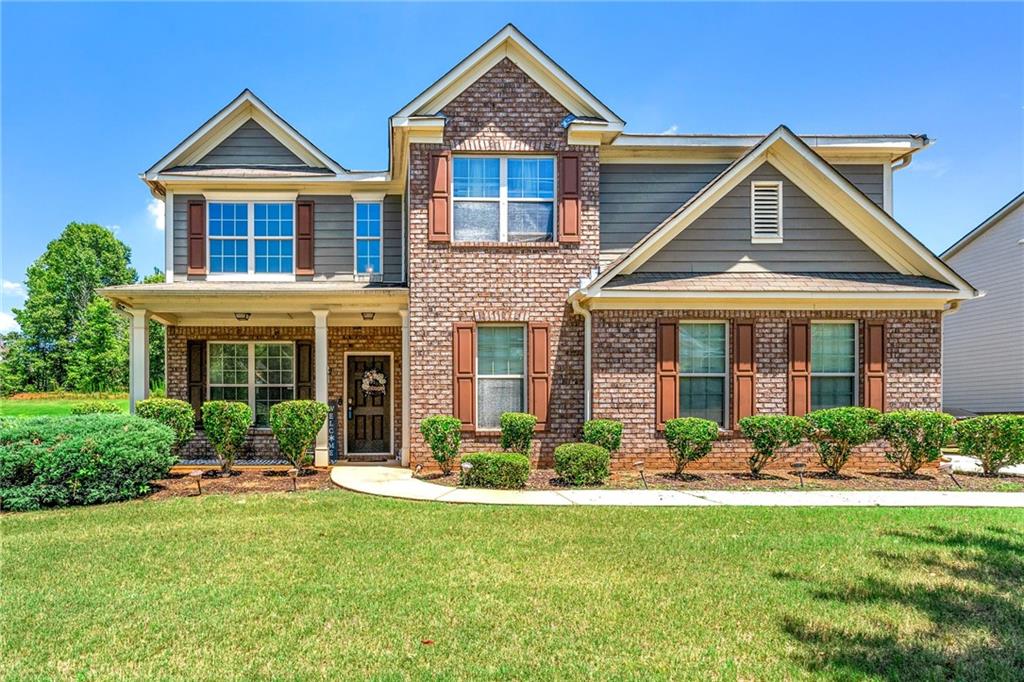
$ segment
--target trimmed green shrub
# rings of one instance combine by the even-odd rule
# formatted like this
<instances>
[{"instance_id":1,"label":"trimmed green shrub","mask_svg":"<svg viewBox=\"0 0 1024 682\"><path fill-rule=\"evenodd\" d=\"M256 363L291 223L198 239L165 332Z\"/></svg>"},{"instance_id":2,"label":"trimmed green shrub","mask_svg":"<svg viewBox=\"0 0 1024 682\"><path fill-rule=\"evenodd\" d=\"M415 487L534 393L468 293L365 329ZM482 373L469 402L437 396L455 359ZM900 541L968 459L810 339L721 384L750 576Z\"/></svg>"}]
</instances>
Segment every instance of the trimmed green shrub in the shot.
<instances>
[{"instance_id":1,"label":"trimmed green shrub","mask_svg":"<svg viewBox=\"0 0 1024 682\"><path fill-rule=\"evenodd\" d=\"M5 421L0 429L0 498L3 509L10 511L24 511L49 507L95 504L135 498L150 493L150 482L167 476L176 459L170 450L175 436L169 428L146 419L123 414L97 414L93 415L62 417L39 417Z\"/></svg>"},{"instance_id":2,"label":"trimmed green shrub","mask_svg":"<svg viewBox=\"0 0 1024 682\"><path fill-rule=\"evenodd\" d=\"M328 404L309 400L283 401L272 406L270 412L270 426L284 457L296 468L300 470L312 464L311 449L325 421L329 411Z\"/></svg>"},{"instance_id":3,"label":"trimmed green shrub","mask_svg":"<svg viewBox=\"0 0 1024 682\"><path fill-rule=\"evenodd\" d=\"M719 428L715 422L705 419L688 417L673 419L666 422L665 429L665 435L668 446L676 462L675 475L680 475L687 464L699 460L708 454L718 437Z\"/></svg>"},{"instance_id":4,"label":"trimmed green shrub","mask_svg":"<svg viewBox=\"0 0 1024 682\"><path fill-rule=\"evenodd\" d=\"M438 462L444 475L450 474L453 462L457 458L461 442L461 422L458 418L448 415L433 415L421 421L420 426L420 432L429 446L434 460Z\"/></svg>"},{"instance_id":5,"label":"trimmed green shrub","mask_svg":"<svg viewBox=\"0 0 1024 682\"><path fill-rule=\"evenodd\" d=\"M832 475L838 475L851 456L853 448L878 438L878 421L881 414L877 409L858 407L840 407L811 412L804 417L809 425L808 437L816 446L822 466Z\"/></svg>"},{"instance_id":6,"label":"trimmed green shrub","mask_svg":"<svg viewBox=\"0 0 1024 682\"><path fill-rule=\"evenodd\" d=\"M155 421L169 427L175 433L174 450L176 452L195 436L195 416L193 408L189 403L179 400L156 397L152 397L136 403L136 415Z\"/></svg>"},{"instance_id":7,"label":"trimmed green shrub","mask_svg":"<svg viewBox=\"0 0 1024 682\"><path fill-rule=\"evenodd\" d=\"M610 461L610 453L606 448L590 443L567 443L557 446L554 452L554 467L557 474L562 480L573 485L595 485L603 483L609 477Z\"/></svg>"},{"instance_id":8,"label":"trimmed green shrub","mask_svg":"<svg viewBox=\"0 0 1024 682\"><path fill-rule=\"evenodd\" d=\"M469 470L463 469L460 474L460 485L474 487L509 489L516 489L523 488L527 481L530 469L529 459L524 454L508 452L478 452L465 455L462 459L462 463L468 463L472 465Z\"/></svg>"},{"instance_id":9,"label":"trimmed green shrub","mask_svg":"<svg viewBox=\"0 0 1024 682\"><path fill-rule=\"evenodd\" d=\"M880 436L888 441L890 446L885 455L888 460L897 465L904 474L911 475L917 472L925 463L938 461L941 455L941 450L951 442L954 434L954 418L950 415L939 412L907 410L889 412L881 415L878 423Z\"/></svg>"},{"instance_id":10,"label":"trimmed green shrub","mask_svg":"<svg viewBox=\"0 0 1024 682\"><path fill-rule=\"evenodd\" d=\"M1020 415L999 414L981 416L957 422L955 427L956 439L961 454L979 459L986 475L996 475L1001 467L1024 463L1024 416Z\"/></svg>"},{"instance_id":11,"label":"trimmed green shrub","mask_svg":"<svg viewBox=\"0 0 1024 682\"><path fill-rule=\"evenodd\" d=\"M80 415L103 414L124 413L116 403L96 400L91 400L73 404L70 409L71 415L80 416Z\"/></svg>"},{"instance_id":12,"label":"trimmed green shrub","mask_svg":"<svg viewBox=\"0 0 1024 682\"><path fill-rule=\"evenodd\" d=\"M251 408L246 403L227 401L209 401L202 404L202 417L204 433L213 448L222 468L222 472L226 474L230 472L237 454L244 446L253 417Z\"/></svg>"},{"instance_id":13,"label":"trimmed green shrub","mask_svg":"<svg viewBox=\"0 0 1024 682\"><path fill-rule=\"evenodd\" d=\"M514 452L529 456L537 419L534 415L526 413L518 413L508 412L502 414L500 418L501 438L501 447L508 452Z\"/></svg>"},{"instance_id":14,"label":"trimmed green shrub","mask_svg":"<svg viewBox=\"0 0 1024 682\"><path fill-rule=\"evenodd\" d=\"M610 453L614 453L620 448L623 429L623 422L607 419L592 419L585 423L583 429L583 441L603 448Z\"/></svg>"},{"instance_id":15,"label":"trimmed green shrub","mask_svg":"<svg viewBox=\"0 0 1024 682\"><path fill-rule=\"evenodd\" d=\"M741 418L738 424L743 436L751 441L754 452L748 459L748 466L753 475L759 475L763 468L776 457L781 448L798 445L807 434L808 426L806 421L799 417L783 415L755 415Z\"/></svg>"}]
</instances>

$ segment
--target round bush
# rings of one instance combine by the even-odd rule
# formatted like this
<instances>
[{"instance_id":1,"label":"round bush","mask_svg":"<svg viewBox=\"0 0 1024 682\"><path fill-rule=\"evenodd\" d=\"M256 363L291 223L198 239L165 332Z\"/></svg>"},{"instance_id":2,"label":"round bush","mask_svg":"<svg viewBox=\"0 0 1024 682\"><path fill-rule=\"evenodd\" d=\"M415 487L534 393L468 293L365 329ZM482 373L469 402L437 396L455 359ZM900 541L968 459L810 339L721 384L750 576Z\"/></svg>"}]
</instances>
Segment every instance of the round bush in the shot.
<instances>
[{"instance_id":1,"label":"round bush","mask_svg":"<svg viewBox=\"0 0 1024 682\"><path fill-rule=\"evenodd\" d=\"M719 427L714 421L698 418L678 418L667 421L665 427L665 433L667 444L676 462L675 475L681 474L686 464L701 459L710 452L714 442L718 437Z\"/></svg>"},{"instance_id":2,"label":"round bush","mask_svg":"<svg viewBox=\"0 0 1024 682\"><path fill-rule=\"evenodd\" d=\"M917 472L925 463L937 461L941 455L942 448L952 441L955 421L951 415L938 412L906 410L882 414L879 420L879 435L887 440L890 446L885 455L887 459L897 465L904 474L911 475Z\"/></svg>"},{"instance_id":3,"label":"round bush","mask_svg":"<svg viewBox=\"0 0 1024 682\"><path fill-rule=\"evenodd\" d=\"M501 438L501 446L504 450L529 455L537 419L533 414L508 412L502 414L500 418Z\"/></svg>"},{"instance_id":4,"label":"round bush","mask_svg":"<svg viewBox=\"0 0 1024 682\"><path fill-rule=\"evenodd\" d=\"M249 405L245 403L226 401L208 401L202 405L202 417L204 432L215 452L224 473L229 473L235 459L244 446L253 416Z\"/></svg>"},{"instance_id":5,"label":"round bush","mask_svg":"<svg viewBox=\"0 0 1024 682\"><path fill-rule=\"evenodd\" d=\"M446 415L433 415L420 422L420 432L431 449L433 459L438 462L442 471L446 475L450 474L452 465L458 454L461 441L462 423L457 417Z\"/></svg>"},{"instance_id":6,"label":"round bush","mask_svg":"<svg viewBox=\"0 0 1024 682\"><path fill-rule=\"evenodd\" d=\"M524 487L528 479L530 468L530 461L524 454L505 452L478 452L465 455L462 459L462 463L468 463L472 465L469 470L462 469L460 475L460 485L474 487L509 489L518 489Z\"/></svg>"},{"instance_id":7,"label":"round bush","mask_svg":"<svg viewBox=\"0 0 1024 682\"><path fill-rule=\"evenodd\" d=\"M999 414L982 416L957 422L955 428L956 440L961 454L980 460L984 473L988 475L997 474L1000 468L1024 463L1024 415Z\"/></svg>"},{"instance_id":8,"label":"round bush","mask_svg":"<svg viewBox=\"0 0 1024 682\"><path fill-rule=\"evenodd\" d=\"M583 442L599 446L611 453L617 452L621 445L621 439L623 431L623 422L607 419L594 419L586 422L583 429Z\"/></svg>"},{"instance_id":9,"label":"round bush","mask_svg":"<svg viewBox=\"0 0 1024 682\"><path fill-rule=\"evenodd\" d=\"M70 409L71 415L109 414L118 413L123 413L123 411L116 403L97 400L89 400L73 404Z\"/></svg>"},{"instance_id":10,"label":"round bush","mask_svg":"<svg viewBox=\"0 0 1024 682\"><path fill-rule=\"evenodd\" d=\"M875 440L878 436L877 424L881 414L878 410L872 408L854 407L842 407L815 411L807 414L805 419L809 425L808 437L816 446L822 466L832 475L837 475L848 461L854 447Z\"/></svg>"},{"instance_id":11,"label":"round bush","mask_svg":"<svg viewBox=\"0 0 1024 682\"><path fill-rule=\"evenodd\" d=\"M610 452L605 448L589 443L568 443L557 446L554 452L555 471L562 480L573 485L595 485L603 483L609 477L610 459Z\"/></svg>"},{"instance_id":12,"label":"round bush","mask_svg":"<svg viewBox=\"0 0 1024 682\"><path fill-rule=\"evenodd\" d=\"M307 400L283 401L272 406L270 412L270 425L282 453L294 467L301 470L312 463L311 449L326 419L329 409L328 404Z\"/></svg>"},{"instance_id":13,"label":"round bush","mask_svg":"<svg viewBox=\"0 0 1024 682\"><path fill-rule=\"evenodd\" d=\"M179 400L155 397L138 402L136 406L136 415L155 421L169 427L175 434L174 448L176 452L195 436L195 416L193 408L189 403Z\"/></svg>"},{"instance_id":14,"label":"round bush","mask_svg":"<svg viewBox=\"0 0 1024 682\"><path fill-rule=\"evenodd\" d=\"M750 439L754 452L748 459L748 465L752 474L758 475L764 467L776 457L779 449L798 445L806 435L808 427L806 421L799 417L783 415L754 415L740 419L738 425L744 437Z\"/></svg>"}]
</instances>

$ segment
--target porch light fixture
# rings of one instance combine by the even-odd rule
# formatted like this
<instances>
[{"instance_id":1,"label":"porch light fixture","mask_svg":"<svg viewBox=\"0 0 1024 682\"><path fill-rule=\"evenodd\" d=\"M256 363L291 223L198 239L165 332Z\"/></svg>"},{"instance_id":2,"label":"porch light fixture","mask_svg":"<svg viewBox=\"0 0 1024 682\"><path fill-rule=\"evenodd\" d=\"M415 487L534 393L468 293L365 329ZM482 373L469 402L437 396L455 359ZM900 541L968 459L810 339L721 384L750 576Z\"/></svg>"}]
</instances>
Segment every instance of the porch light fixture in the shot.
<instances>
[{"instance_id":1,"label":"porch light fixture","mask_svg":"<svg viewBox=\"0 0 1024 682\"><path fill-rule=\"evenodd\" d=\"M251 318L251 313L247 312L237 312L233 314L237 321L247 321Z\"/></svg>"},{"instance_id":2,"label":"porch light fixture","mask_svg":"<svg viewBox=\"0 0 1024 682\"><path fill-rule=\"evenodd\" d=\"M463 462L460 464L463 474L463 481L468 476L470 472L473 467L473 464L469 462ZM462 484L462 480L460 480L460 485Z\"/></svg>"},{"instance_id":3,"label":"porch light fixture","mask_svg":"<svg viewBox=\"0 0 1024 682\"><path fill-rule=\"evenodd\" d=\"M375 317L375 313L373 312L362 312L361 315L363 320L370 321L374 319Z\"/></svg>"}]
</instances>

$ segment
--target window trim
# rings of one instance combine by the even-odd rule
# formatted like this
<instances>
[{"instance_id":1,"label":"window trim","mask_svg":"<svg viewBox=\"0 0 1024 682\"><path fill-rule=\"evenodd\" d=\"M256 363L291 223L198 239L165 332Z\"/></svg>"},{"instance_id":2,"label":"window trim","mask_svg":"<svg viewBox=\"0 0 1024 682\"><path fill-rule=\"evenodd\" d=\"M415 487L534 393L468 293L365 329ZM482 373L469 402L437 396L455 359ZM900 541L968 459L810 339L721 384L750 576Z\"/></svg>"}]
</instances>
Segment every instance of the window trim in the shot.
<instances>
[{"instance_id":1,"label":"window trim","mask_svg":"<svg viewBox=\"0 0 1024 682\"><path fill-rule=\"evenodd\" d=\"M784 222L783 203L783 181L775 180L755 180L750 182L750 226L751 242L757 244L776 244L783 243L783 226ZM755 192L758 187L772 187L776 190L778 199L777 228L775 234L758 234L755 230Z\"/></svg>"},{"instance_id":2,"label":"window trim","mask_svg":"<svg viewBox=\"0 0 1024 682\"><path fill-rule=\"evenodd\" d=\"M383 241L384 229L384 203L383 198L364 198L353 195L353 275L356 279L368 281L379 281L383 279L384 269L384 245ZM380 209L380 235L376 237L358 237L358 208L359 204L378 205ZM379 241L380 266L379 271L372 273L364 273L358 271L358 241Z\"/></svg>"},{"instance_id":3,"label":"window trim","mask_svg":"<svg viewBox=\"0 0 1024 682\"><path fill-rule=\"evenodd\" d=\"M240 196L206 195L205 218L206 252L206 279L212 281L295 281L296 277L297 235L297 201L295 197L283 198L271 196ZM288 273L260 273L255 270L256 256L255 241L288 241L288 237L255 236L255 212L254 208L256 204L290 204L293 208L293 224L291 240L292 246L292 271ZM211 264L212 255L211 242L215 240L219 241L242 240L242 237L216 237L210 235L210 207L212 203L225 204L247 204L247 230L244 239L247 243L247 272L241 273L212 272Z\"/></svg>"},{"instance_id":4,"label":"window trim","mask_svg":"<svg viewBox=\"0 0 1024 682\"><path fill-rule=\"evenodd\" d=\"M731 396L731 352L732 354L730 327L729 319L680 319L676 322L677 332L677 375L680 381L679 386L681 390L682 378L723 378L723 423L719 425L719 430L724 431L728 430L731 414L730 406ZM724 371L720 373L683 373L682 368L681 356L682 352L681 334L682 326L688 324L719 324L723 326L724 336ZM677 418L682 416L682 403L681 396L677 396Z\"/></svg>"},{"instance_id":5,"label":"window trim","mask_svg":"<svg viewBox=\"0 0 1024 682\"><path fill-rule=\"evenodd\" d=\"M293 362L291 384L264 384L259 386L274 388L284 388L291 387L293 392L293 400L297 390L296 371L297 354L294 341L265 341L243 340L207 340L206 385L206 400L211 401L211 389L215 387L239 388L242 384L215 384L212 380L212 367L210 347L216 345L247 345L247 401L252 413L251 427L259 429L269 429L269 426L255 426L256 414L255 349L255 345L272 345L291 346Z\"/></svg>"},{"instance_id":6,"label":"window trim","mask_svg":"<svg viewBox=\"0 0 1024 682\"><path fill-rule=\"evenodd\" d=\"M485 433L500 433L500 426L479 426L480 419L479 390L481 379L520 379L522 383L522 411L527 412L529 404L528 400L529 336L528 324L516 322L501 322L489 323L477 323L474 338L474 391L475 431ZM519 375L482 375L479 370L479 332L480 328L518 328L523 330L523 372Z\"/></svg>"},{"instance_id":7,"label":"window trim","mask_svg":"<svg viewBox=\"0 0 1024 682\"><path fill-rule=\"evenodd\" d=\"M813 385L815 376L826 377L849 377L853 379L853 385L852 406L859 406L860 402L860 328L859 321L855 319L810 319L809 324L809 334L811 342L808 349L809 376L808 392L808 405L813 412ZM853 354L854 363L852 372L818 372L814 370L813 355L814 350L813 337L813 328L815 324L844 325L853 325L853 339L854 343Z\"/></svg>"},{"instance_id":8,"label":"window trim","mask_svg":"<svg viewBox=\"0 0 1024 682\"><path fill-rule=\"evenodd\" d=\"M521 245L558 244L558 156L546 154L504 154L482 153L480 154L458 154L452 156L449 189L449 195L452 203L449 220L449 227L452 244L464 244L485 243ZM552 161L553 170L552 177L553 196L549 198L509 198L508 193L508 172L507 168L509 159L547 159ZM455 193L455 161L460 158L499 159L499 197L457 197ZM521 241L508 241L508 207L509 203L550 203L552 207L552 224L551 239L539 242ZM455 224L455 202L496 202L499 206L499 235L497 241L489 240L462 240L456 238Z\"/></svg>"}]
</instances>

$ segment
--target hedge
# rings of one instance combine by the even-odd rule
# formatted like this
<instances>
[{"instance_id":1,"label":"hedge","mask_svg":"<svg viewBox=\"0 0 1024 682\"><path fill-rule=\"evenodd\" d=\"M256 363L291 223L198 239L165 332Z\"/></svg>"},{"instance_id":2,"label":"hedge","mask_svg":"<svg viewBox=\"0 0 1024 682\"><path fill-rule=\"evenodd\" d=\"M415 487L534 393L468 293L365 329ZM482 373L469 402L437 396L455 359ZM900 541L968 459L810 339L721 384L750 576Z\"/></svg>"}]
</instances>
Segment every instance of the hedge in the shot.
<instances>
[{"instance_id":1,"label":"hedge","mask_svg":"<svg viewBox=\"0 0 1024 682\"><path fill-rule=\"evenodd\" d=\"M73 404L70 409L70 413L75 416L97 414L101 414L124 413L116 403L98 400L89 400Z\"/></svg>"},{"instance_id":2,"label":"hedge","mask_svg":"<svg viewBox=\"0 0 1024 682\"><path fill-rule=\"evenodd\" d=\"M898 466L905 475L912 475L926 463L937 461L941 456L942 448L950 443L954 434L954 418L950 415L938 412L906 410L883 413L879 419L879 435L887 440L890 446L885 455L888 460Z\"/></svg>"},{"instance_id":3,"label":"hedge","mask_svg":"<svg viewBox=\"0 0 1024 682\"><path fill-rule=\"evenodd\" d=\"M595 485L603 483L609 477L610 461L610 453L606 448L589 443L567 443L557 446L554 452L554 467L557 474L563 481L573 485Z\"/></svg>"},{"instance_id":4,"label":"hedge","mask_svg":"<svg viewBox=\"0 0 1024 682\"><path fill-rule=\"evenodd\" d=\"M816 446L822 466L832 475L838 475L851 456L853 448L876 439L878 435L877 423L882 413L873 408L853 407L840 407L815 411L807 414L805 418L809 425L808 437Z\"/></svg>"},{"instance_id":5,"label":"hedge","mask_svg":"<svg viewBox=\"0 0 1024 682\"><path fill-rule=\"evenodd\" d=\"M301 470L313 463L310 453L318 434L325 422L329 409L326 403L308 400L293 400L278 403L272 406L270 412L270 425L273 433L278 442L282 454L294 467Z\"/></svg>"},{"instance_id":6,"label":"hedge","mask_svg":"<svg viewBox=\"0 0 1024 682\"><path fill-rule=\"evenodd\" d=\"M675 475L680 475L687 464L702 458L710 452L719 432L718 426L714 421L698 418L687 417L673 419L666 422L665 433L667 444L676 462Z\"/></svg>"},{"instance_id":7,"label":"hedge","mask_svg":"<svg viewBox=\"0 0 1024 682\"><path fill-rule=\"evenodd\" d=\"M175 434L174 450L177 451L195 436L195 417L194 410L190 404L181 400L154 397L136 403L136 414L141 417L150 419L169 427Z\"/></svg>"},{"instance_id":8,"label":"hedge","mask_svg":"<svg viewBox=\"0 0 1024 682\"><path fill-rule=\"evenodd\" d=\"M806 435L808 428L807 422L800 417L783 415L754 415L739 419L738 425L744 437L751 440L753 452L748 459L748 467L753 475L759 475L762 469L777 456L780 449L798 445Z\"/></svg>"},{"instance_id":9,"label":"hedge","mask_svg":"<svg viewBox=\"0 0 1024 682\"><path fill-rule=\"evenodd\" d=\"M447 415L433 415L423 420L420 424L420 431L431 450L433 459L438 462L442 471L445 475L450 475L452 464L458 455L461 442L461 420L453 416Z\"/></svg>"},{"instance_id":10,"label":"hedge","mask_svg":"<svg viewBox=\"0 0 1024 682\"><path fill-rule=\"evenodd\" d=\"M500 417L501 438L500 442L503 450L529 455L537 419L534 415L526 413L505 412Z\"/></svg>"},{"instance_id":11,"label":"hedge","mask_svg":"<svg viewBox=\"0 0 1024 682\"><path fill-rule=\"evenodd\" d=\"M460 476L460 485L475 487L513 489L523 488L527 481L530 469L529 459L524 454L505 452L478 452L468 454L462 457L462 464L471 464L470 468L462 468Z\"/></svg>"},{"instance_id":12,"label":"hedge","mask_svg":"<svg viewBox=\"0 0 1024 682\"><path fill-rule=\"evenodd\" d=\"M222 472L226 474L230 472L235 459L244 446L253 417L251 408L246 403L226 401L209 401L202 404L202 418L205 435L213 448L222 468Z\"/></svg>"},{"instance_id":13,"label":"hedge","mask_svg":"<svg viewBox=\"0 0 1024 682\"><path fill-rule=\"evenodd\" d=\"M587 443L602 447L610 453L614 453L620 448L623 431L623 423L615 420L607 419L593 419L586 422L583 429L583 441Z\"/></svg>"},{"instance_id":14,"label":"hedge","mask_svg":"<svg viewBox=\"0 0 1024 682\"><path fill-rule=\"evenodd\" d=\"M994 475L1003 467L1024 463L1024 415L997 414L981 416L957 422L955 429L957 443L961 454L979 459L985 474Z\"/></svg>"}]
</instances>

